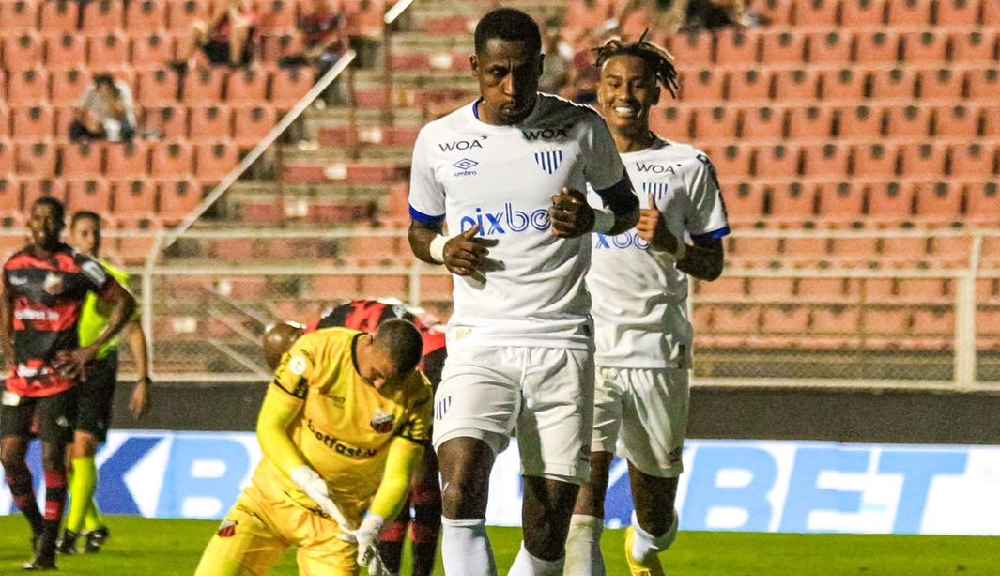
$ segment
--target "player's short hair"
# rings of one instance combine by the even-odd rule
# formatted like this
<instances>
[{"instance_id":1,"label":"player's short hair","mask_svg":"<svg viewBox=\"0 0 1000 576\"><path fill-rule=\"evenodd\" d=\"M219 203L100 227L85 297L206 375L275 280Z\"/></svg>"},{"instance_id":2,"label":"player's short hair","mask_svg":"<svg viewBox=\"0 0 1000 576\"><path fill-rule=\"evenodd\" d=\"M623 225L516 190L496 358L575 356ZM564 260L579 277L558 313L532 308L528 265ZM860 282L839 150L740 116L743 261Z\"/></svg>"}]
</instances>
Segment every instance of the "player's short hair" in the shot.
<instances>
[{"instance_id":1,"label":"player's short hair","mask_svg":"<svg viewBox=\"0 0 1000 576\"><path fill-rule=\"evenodd\" d=\"M611 38L601 45L593 49L596 57L595 65L599 70L610 59L619 56L633 56L642 59L646 64L648 73L653 75L654 79L670 92L672 97L676 99L680 88L679 75L673 63L673 57L666 49L646 39L648 32L648 28L636 42L625 42L619 38Z\"/></svg>"},{"instance_id":2,"label":"player's short hair","mask_svg":"<svg viewBox=\"0 0 1000 576\"><path fill-rule=\"evenodd\" d=\"M474 46L476 54L481 54L485 48L486 43L492 39L499 39L505 41L525 42L530 52L540 53L542 45L539 27L532 17L523 11L510 8L501 8L487 13L479 21L474 32Z\"/></svg>"},{"instance_id":3,"label":"player's short hair","mask_svg":"<svg viewBox=\"0 0 1000 576\"><path fill-rule=\"evenodd\" d=\"M101 222L101 217L98 213L91 211L77 211L71 216L70 227L75 227L78 222L85 220L89 220L95 223L100 229L102 221Z\"/></svg>"},{"instance_id":4,"label":"player's short hair","mask_svg":"<svg viewBox=\"0 0 1000 576\"><path fill-rule=\"evenodd\" d=\"M420 362L423 350L423 344L421 334L414 324L406 320L400 319L389 319L380 324L374 338L374 344L388 353L391 361L400 374L406 374L413 370Z\"/></svg>"},{"instance_id":5,"label":"player's short hair","mask_svg":"<svg viewBox=\"0 0 1000 576\"><path fill-rule=\"evenodd\" d=\"M32 210L37 206L42 205L46 205L50 206L57 221L63 224L65 223L65 208L62 202L56 198L51 196L41 196L33 203Z\"/></svg>"}]
</instances>

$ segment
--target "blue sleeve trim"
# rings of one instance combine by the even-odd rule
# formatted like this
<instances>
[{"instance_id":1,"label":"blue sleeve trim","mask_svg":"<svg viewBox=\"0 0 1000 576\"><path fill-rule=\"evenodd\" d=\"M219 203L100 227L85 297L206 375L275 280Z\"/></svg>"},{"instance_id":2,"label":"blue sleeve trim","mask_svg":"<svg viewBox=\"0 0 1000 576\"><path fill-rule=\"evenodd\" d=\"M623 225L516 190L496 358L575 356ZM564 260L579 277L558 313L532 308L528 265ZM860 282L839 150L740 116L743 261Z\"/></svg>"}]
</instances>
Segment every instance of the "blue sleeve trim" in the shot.
<instances>
[{"instance_id":1,"label":"blue sleeve trim","mask_svg":"<svg viewBox=\"0 0 1000 576\"><path fill-rule=\"evenodd\" d=\"M703 234L693 235L691 237L693 242L697 245L719 240L731 234L731 229L727 226Z\"/></svg>"},{"instance_id":2,"label":"blue sleeve trim","mask_svg":"<svg viewBox=\"0 0 1000 576\"><path fill-rule=\"evenodd\" d=\"M601 190L595 191L602 199L605 205L615 214L623 214L638 208L638 199L632 192L631 182L626 175L619 181L611 187Z\"/></svg>"},{"instance_id":3,"label":"blue sleeve trim","mask_svg":"<svg viewBox=\"0 0 1000 576\"><path fill-rule=\"evenodd\" d=\"M411 206L409 206L409 212L411 219L425 225L432 226L440 225L444 220L445 216L444 214L438 215L429 215L421 212L415 209Z\"/></svg>"}]
</instances>

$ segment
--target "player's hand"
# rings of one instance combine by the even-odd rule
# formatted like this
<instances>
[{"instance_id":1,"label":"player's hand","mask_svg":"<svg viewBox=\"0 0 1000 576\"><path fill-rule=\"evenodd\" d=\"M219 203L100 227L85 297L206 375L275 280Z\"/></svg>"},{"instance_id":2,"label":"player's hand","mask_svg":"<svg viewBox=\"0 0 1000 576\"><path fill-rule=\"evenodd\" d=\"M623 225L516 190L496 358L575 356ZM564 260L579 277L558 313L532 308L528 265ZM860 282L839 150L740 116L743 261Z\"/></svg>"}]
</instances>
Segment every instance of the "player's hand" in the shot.
<instances>
[{"instance_id":1,"label":"player's hand","mask_svg":"<svg viewBox=\"0 0 1000 576\"><path fill-rule=\"evenodd\" d=\"M382 517L371 514L366 514L360 527L353 533L357 543L358 551L357 561L360 567L368 568L369 575L379 575L387 573L379 555L377 546L378 542L378 536L384 522Z\"/></svg>"},{"instance_id":2,"label":"player's hand","mask_svg":"<svg viewBox=\"0 0 1000 576\"><path fill-rule=\"evenodd\" d=\"M592 232L594 224L594 212L583 194L578 191L563 187L559 195L551 197L552 205L549 209L549 214L552 225L552 234L560 238L574 238Z\"/></svg>"},{"instance_id":3,"label":"player's hand","mask_svg":"<svg viewBox=\"0 0 1000 576\"><path fill-rule=\"evenodd\" d=\"M323 512L336 522L345 533L351 533L351 525L343 514L331 500L326 482L309 466L303 465L291 471L290 477L303 492L318 505Z\"/></svg>"},{"instance_id":4,"label":"player's hand","mask_svg":"<svg viewBox=\"0 0 1000 576\"><path fill-rule=\"evenodd\" d=\"M636 227L639 237L649 243L655 250L673 253L677 250L677 238L668 230L665 216L656 208L653 194L648 194L648 208L641 210L638 222Z\"/></svg>"},{"instance_id":5,"label":"player's hand","mask_svg":"<svg viewBox=\"0 0 1000 576\"><path fill-rule=\"evenodd\" d=\"M96 355L97 350L92 347L85 347L72 350L62 350L56 353L53 363L53 367L64 377L72 379L81 379L85 377L86 365L93 360Z\"/></svg>"},{"instance_id":6,"label":"player's hand","mask_svg":"<svg viewBox=\"0 0 1000 576\"><path fill-rule=\"evenodd\" d=\"M462 233L452 238L445 243L443 251L443 263L450 272L463 276L468 276L486 271L489 248L496 245L498 240L481 238L476 236L480 230L480 225L475 225Z\"/></svg>"},{"instance_id":7,"label":"player's hand","mask_svg":"<svg viewBox=\"0 0 1000 576\"><path fill-rule=\"evenodd\" d=\"M134 385L130 399L129 406L132 417L137 420L148 412L150 405L150 399L149 386L150 382L148 377L140 380Z\"/></svg>"}]
</instances>

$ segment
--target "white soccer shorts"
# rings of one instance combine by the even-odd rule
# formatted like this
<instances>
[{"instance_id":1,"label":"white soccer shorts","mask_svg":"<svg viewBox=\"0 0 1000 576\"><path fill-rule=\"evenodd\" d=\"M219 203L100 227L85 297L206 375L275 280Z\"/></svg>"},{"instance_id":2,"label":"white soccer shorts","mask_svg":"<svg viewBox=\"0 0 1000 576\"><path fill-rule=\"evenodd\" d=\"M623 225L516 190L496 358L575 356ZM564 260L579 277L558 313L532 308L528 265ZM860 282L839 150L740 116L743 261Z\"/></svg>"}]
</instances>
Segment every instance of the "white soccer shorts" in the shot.
<instances>
[{"instance_id":1,"label":"white soccer shorts","mask_svg":"<svg viewBox=\"0 0 1000 576\"><path fill-rule=\"evenodd\" d=\"M523 347L450 347L436 395L433 440L436 449L449 439L469 437L485 441L497 455L507 447L511 435L516 435L523 474L577 483L590 480L589 456L592 422L594 369L592 352L587 350Z\"/></svg>"},{"instance_id":2,"label":"white soccer shorts","mask_svg":"<svg viewBox=\"0 0 1000 576\"><path fill-rule=\"evenodd\" d=\"M670 368L644 368L598 367L595 388L594 420L592 450L616 453L624 457L642 472L648 475L667 478L677 477L683 472L682 451L687 427L689 400L688 373L686 369Z\"/></svg>"}]
</instances>

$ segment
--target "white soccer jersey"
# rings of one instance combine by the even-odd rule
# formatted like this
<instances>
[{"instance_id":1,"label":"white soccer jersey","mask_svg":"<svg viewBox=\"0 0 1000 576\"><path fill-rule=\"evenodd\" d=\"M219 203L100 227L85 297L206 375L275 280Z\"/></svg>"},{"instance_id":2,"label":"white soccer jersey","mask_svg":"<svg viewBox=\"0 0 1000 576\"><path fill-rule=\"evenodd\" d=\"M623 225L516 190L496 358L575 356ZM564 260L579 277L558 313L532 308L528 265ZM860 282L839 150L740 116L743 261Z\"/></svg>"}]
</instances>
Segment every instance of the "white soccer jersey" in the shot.
<instances>
[{"instance_id":1,"label":"white soccer jersey","mask_svg":"<svg viewBox=\"0 0 1000 576\"><path fill-rule=\"evenodd\" d=\"M590 265L590 239L587 235L573 239L559 239L551 234L548 210L563 186L586 192L588 184L600 191L621 185L625 171L604 121L592 109L541 93L530 116L517 125L501 126L484 123L477 118L477 102L425 125L417 137L412 160L409 199L411 218L424 224L445 221L450 235L481 225L480 237L499 241L490 250L491 267L480 280L455 275L454 312L449 327L449 346L462 340L469 344L589 348L593 345L589 329L590 298L583 279Z\"/></svg>"},{"instance_id":2,"label":"white soccer jersey","mask_svg":"<svg viewBox=\"0 0 1000 576\"><path fill-rule=\"evenodd\" d=\"M659 368L677 365L691 345L692 329L686 312L687 276L672 264L665 265L652 257L647 244L634 228L616 236L593 234L593 264L586 280L594 299L593 312L595 327L595 363L600 366ZM650 148L621 155L640 202L640 209L648 208L649 196L653 195L656 208L665 215L668 228L677 238L721 238L730 233L725 207L712 164L705 154L689 145L661 140ZM591 205L601 206L599 197L591 194Z\"/></svg>"}]
</instances>

